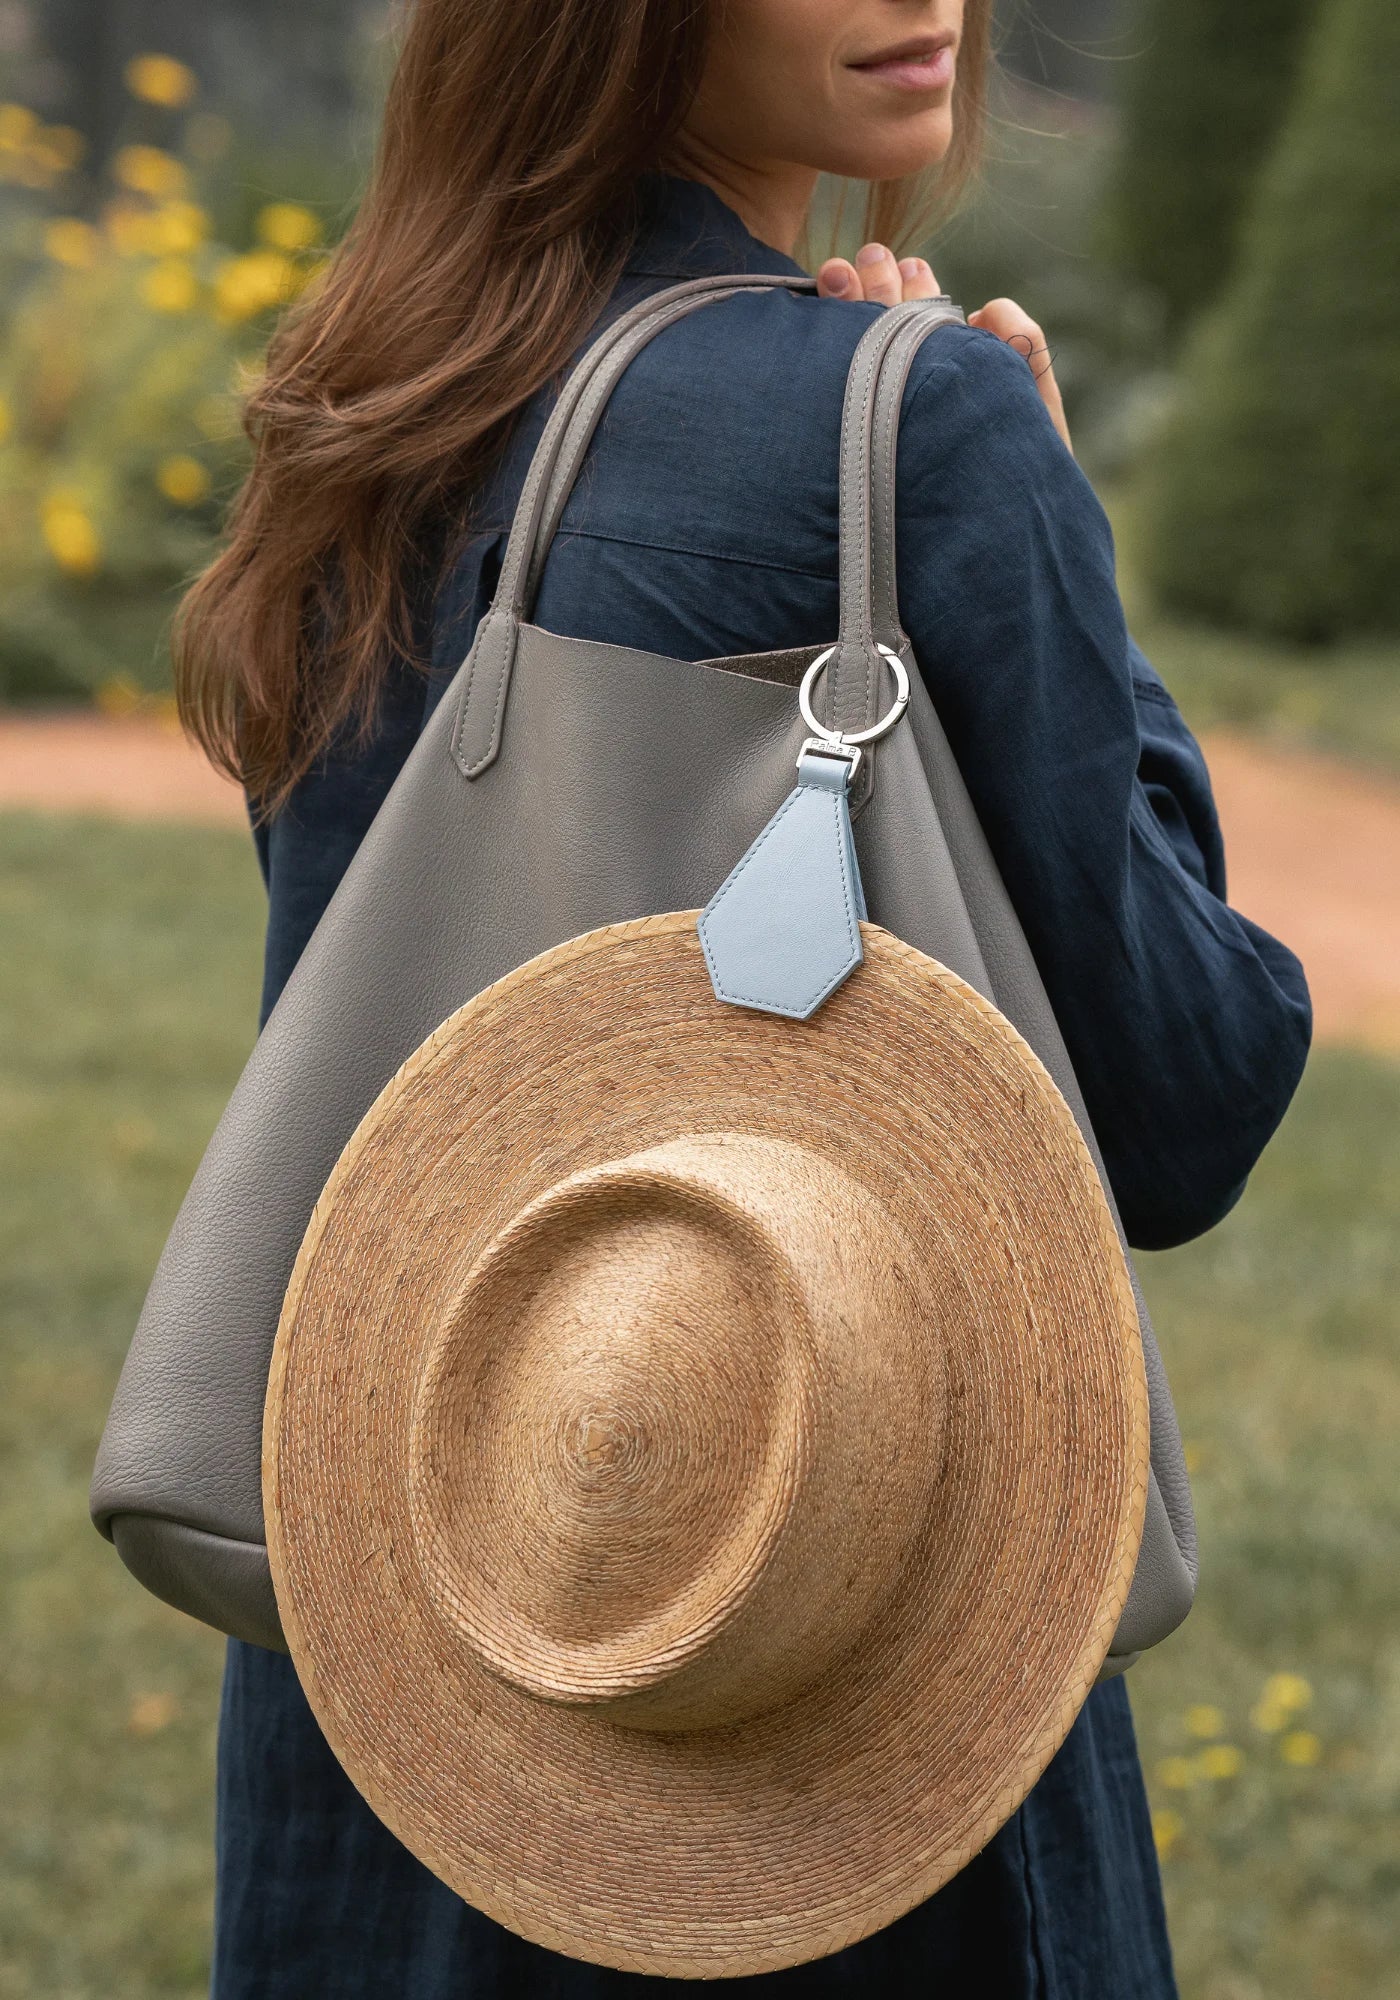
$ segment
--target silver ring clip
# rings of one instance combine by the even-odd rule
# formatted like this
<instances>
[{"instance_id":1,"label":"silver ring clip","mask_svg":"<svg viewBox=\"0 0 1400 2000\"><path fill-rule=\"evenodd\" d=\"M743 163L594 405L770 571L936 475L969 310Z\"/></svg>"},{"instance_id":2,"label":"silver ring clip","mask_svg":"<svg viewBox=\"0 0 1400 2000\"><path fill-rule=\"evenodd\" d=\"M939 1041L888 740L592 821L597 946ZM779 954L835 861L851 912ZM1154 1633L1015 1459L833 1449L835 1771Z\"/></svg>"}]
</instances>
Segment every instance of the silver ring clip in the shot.
<instances>
[{"instance_id":1,"label":"silver ring clip","mask_svg":"<svg viewBox=\"0 0 1400 2000\"><path fill-rule=\"evenodd\" d=\"M877 642L877 650L889 664L895 676L896 698L890 709L872 727L856 732L831 731L817 719L811 704L811 696L821 672L836 650L836 646L829 647L812 662L804 675L799 691L799 706L802 718L813 735L827 745L846 751L877 740L891 731L904 716L910 700L910 683L908 673L901 659L893 650Z\"/></svg>"}]
</instances>

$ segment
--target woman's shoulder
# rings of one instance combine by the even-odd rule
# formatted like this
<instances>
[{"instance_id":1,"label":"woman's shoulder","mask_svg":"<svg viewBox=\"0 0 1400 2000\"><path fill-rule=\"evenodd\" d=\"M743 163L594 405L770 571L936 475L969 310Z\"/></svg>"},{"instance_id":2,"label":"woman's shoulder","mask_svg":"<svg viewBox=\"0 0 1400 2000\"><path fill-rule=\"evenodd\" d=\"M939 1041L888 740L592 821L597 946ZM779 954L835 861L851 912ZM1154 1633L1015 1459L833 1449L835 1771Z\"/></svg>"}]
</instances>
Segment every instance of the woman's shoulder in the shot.
<instances>
[{"instance_id":1,"label":"woman's shoulder","mask_svg":"<svg viewBox=\"0 0 1400 2000\"><path fill-rule=\"evenodd\" d=\"M826 575L834 549L842 413L851 362L862 337L886 308L770 290L736 294L694 312L661 333L634 359L614 391L593 458L566 511L564 530L602 534L621 541L651 542ZM1064 486L1070 511L1091 494L1043 406L1027 361L987 330L946 323L934 328L914 356L902 402L899 461L900 506L941 516L956 497L961 527L985 536L1016 502Z\"/></svg>"},{"instance_id":2,"label":"woman's shoulder","mask_svg":"<svg viewBox=\"0 0 1400 2000\"><path fill-rule=\"evenodd\" d=\"M839 419L852 360L863 336L886 309L879 305L830 299L778 289L736 294L692 313L651 342L631 365L614 395L618 410L630 423L645 427L649 416L667 423L679 420L688 431L701 415L711 436L719 437L728 423L754 423L768 455L781 464L785 455L777 447L782 434L812 442L829 440ZM965 441L985 429L1000 445L1034 456L1051 448L1068 458L1034 383L1035 357L1028 359L986 329L947 322L934 327L914 354L902 402L901 431L915 429L925 443Z\"/></svg>"},{"instance_id":3,"label":"woman's shoulder","mask_svg":"<svg viewBox=\"0 0 1400 2000\"><path fill-rule=\"evenodd\" d=\"M888 310L881 304L821 297L812 292L774 286L722 296L685 315L648 343L627 373L634 378L654 370L664 371L679 358L732 371L737 363L762 375L779 366L789 371L795 363L844 382L860 339ZM911 373L911 385L936 367L974 384L989 384L1005 374L1007 362L1021 359L990 331L947 321L933 331L918 350Z\"/></svg>"}]
</instances>

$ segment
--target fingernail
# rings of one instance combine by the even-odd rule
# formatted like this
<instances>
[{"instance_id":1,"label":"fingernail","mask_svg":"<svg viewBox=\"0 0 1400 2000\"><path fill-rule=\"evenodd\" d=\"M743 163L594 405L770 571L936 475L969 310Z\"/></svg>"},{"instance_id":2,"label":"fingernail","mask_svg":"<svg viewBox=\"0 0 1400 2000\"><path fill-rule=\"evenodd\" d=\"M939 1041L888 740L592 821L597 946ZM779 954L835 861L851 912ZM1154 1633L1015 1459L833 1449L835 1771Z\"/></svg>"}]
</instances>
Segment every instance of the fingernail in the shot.
<instances>
[{"instance_id":1,"label":"fingernail","mask_svg":"<svg viewBox=\"0 0 1400 2000\"><path fill-rule=\"evenodd\" d=\"M883 246L876 244L867 244L858 251L855 261L857 267L868 267L883 261L888 254Z\"/></svg>"},{"instance_id":2,"label":"fingernail","mask_svg":"<svg viewBox=\"0 0 1400 2000\"><path fill-rule=\"evenodd\" d=\"M849 290L851 281L849 275L843 270L838 270L822 281L831 295L842 296Z\"/></svg>"},{"instance_id":3,"label":"fingernail","mask_svg":"<svg viewBox=\"0 0 1400 2000\"><path fill-rule=\"evenodd\" d=\"M898 268L902 277L911 280L918 278L923 274L924 266L922 260L914 258L908 258L901 261Z\"/></svg>"}]
</instances>

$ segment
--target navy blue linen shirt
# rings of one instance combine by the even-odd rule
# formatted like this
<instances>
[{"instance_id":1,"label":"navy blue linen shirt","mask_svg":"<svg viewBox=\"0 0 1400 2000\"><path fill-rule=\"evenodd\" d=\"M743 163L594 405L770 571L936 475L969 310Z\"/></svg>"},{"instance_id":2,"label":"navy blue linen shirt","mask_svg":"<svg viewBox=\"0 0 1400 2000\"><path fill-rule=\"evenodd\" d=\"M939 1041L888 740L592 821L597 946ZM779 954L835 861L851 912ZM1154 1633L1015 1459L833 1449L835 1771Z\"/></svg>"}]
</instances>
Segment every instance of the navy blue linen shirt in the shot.
<instances>
[{"instance_id":1,"label":"navy blue linen shirt","mask_svg":"<svg viewBox=\"0 0 1400 2000\"><path fill-rule=\"evenodd\" d=\"M901 615L1055 1005L1133 1242L1154 1247L1199 1233L1226 1212L1291 1097L1306 1054L1310 1011L1300 967L1285 949L1227 907L1220 836L1204 763L1167 692L1125 632L1106 517L1043 409L1025 362L986 331L941 329L918 352L900 429L897 560ZM546 566L536 617L554 630L688 658L830 641L836 636L836 453L849 359L878 308L770 292L706 306L649 345L616 390ZM581 1964L518 1939L453 1895L403 1849L354 1790L325 1744L286 1657L230 1641L219 1742L215 2000L644 2000L659 1982ZM1176 1989L1125 1682L1094 1688L1063 1746L1018 1812L947 1888L875 1936L815 1964L734 1983L789 2000L921 2000L931 1992L983 2000L1173 2000ZM270 893L264 1012L270 1008L492 597L514 500L552 398L530 404L480 508L479 528L422 624L433 670L392 674L372 741L330 754L258 840ZM649 176L645 225L611 309L686 276L799 267L753 237L720 199L695 183Z\"/></svg>"},{"instance_id":2,"label":"navy blue linen shirt","mask_svg":"<svg viewBox=\"0 0 1400 2000\"><path fill-rule=\"evenodd\" d=\"M1025 360L987 330L946 327L920 347L905 395L898 450L897 577L901 617L1038 964L1077 1073L1132 1244L1160 1249L1199 1234L1226 1214L1292 1096L1307 1052L1311 1015L1302 969L1286 949L1227 905L1222 843L1205 764L1171 697L1124 627L1108 518L1044 408ZM545 568L534 618L552 630L689 659L830 641L836 636L837 450L844 385L856 343L881 308L774 291L708 304L652 341L613 394ZM433 672L392 676L373 744L329 757L260 840L271 895L264 1007L270 1007L433 705L460 663L494 589L513 506L553 396L535 397L478 508L478 527L426 621ZM644 229L610 313L677 279L714 272L801 269L752 235L722 201L699 183L649 176Z\"/></svg>"}]
</instances>

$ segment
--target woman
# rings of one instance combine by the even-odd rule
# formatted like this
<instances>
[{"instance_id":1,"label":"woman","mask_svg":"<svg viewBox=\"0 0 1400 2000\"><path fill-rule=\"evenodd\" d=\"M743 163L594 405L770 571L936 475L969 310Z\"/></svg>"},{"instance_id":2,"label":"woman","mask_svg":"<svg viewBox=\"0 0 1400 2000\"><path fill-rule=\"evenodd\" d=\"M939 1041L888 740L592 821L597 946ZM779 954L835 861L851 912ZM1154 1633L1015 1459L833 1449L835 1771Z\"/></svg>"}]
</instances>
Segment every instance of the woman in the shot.
<instances>
[{"instance_id":1,"label":"woman","mask_svg":"<svg viewBox=\"0 0 1400 2000\"><path fill-rule=\"evenodd\" d=\"M835 631L836 438L848 364L861 334L885 304L938 290L928 265L892 256L922 174L939 164L945 202L971 171L982 113L990 0L542 0L417 0L389 104L376 180L325 286L282 331L250 413L258 453L223 555L189 598L178 643L184 711L208 748L249 787L270 898L265 1005L269 1009L490 601L512 506L562 372L602 322L649 292L706 272L798 270L794 257L819 170L870 182L869 241L855 262L823 264L819 297L751 293L705 307L647 347L618 387L546 570L535 617L551 629L694 659L830 640ZM1222 849L1204 763L1166 691L1124 630L1107 521L1073 459L1043 338L1017 305L1000 299L920 348L905 398L899 458L898 582L903 618L1056 1008L1134 1245L1164 1247L1207 1229L1229 1209L1296 1087L1310 1031L1306 987L1291 954L1226 907ZM652 1986L520 1941L463 1904L397 1845L340 1773L283 1657L231 1642L220 1733L217 2000L623 1996ZM1161 2000L1175 1989L1125 1684L1101 1685L1024 1807L949 1887L882 1933L828 1959L753 1982L791 1995L948 1993L997 2000Z\"/></svg>"}]
</instances>

